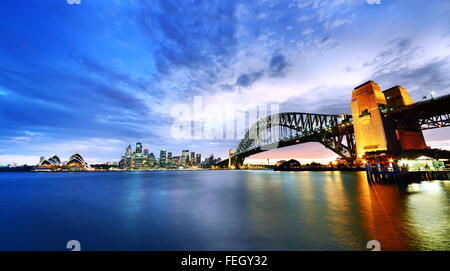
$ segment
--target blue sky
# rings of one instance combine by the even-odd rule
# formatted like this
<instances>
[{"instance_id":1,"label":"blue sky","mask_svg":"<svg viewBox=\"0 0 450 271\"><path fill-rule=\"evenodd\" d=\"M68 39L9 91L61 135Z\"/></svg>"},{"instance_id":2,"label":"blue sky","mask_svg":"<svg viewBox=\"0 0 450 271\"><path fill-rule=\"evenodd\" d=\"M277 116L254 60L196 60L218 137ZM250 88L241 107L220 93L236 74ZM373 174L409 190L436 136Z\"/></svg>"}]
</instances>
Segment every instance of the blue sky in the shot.
<instances>
[{"instance_id":1,"label":"blue sky","mask_svg":"<svg viewBox=\"0 0 450 271\"><path fill-rule=\"evenodd\" d=\"M169 134L173 121L171 110L175 104L192 104L194 96L203 96L203 104L280 104L280 110L319 113L350 113L350 95L354 87L370 79L378 82L383 89L399 84L405 87L415 102L432 91L437 95L450 94L450 1L425 1L312 0L282 1L271 0L247 1L141 1L137 0L109 1L82 0L80 5L70 5L64 0L9 0L0 2L0 162L36 163L41 155L48 156L55 152L65 158L78 151L90 162L118 160L128 145L140 141L154 153L163 148L178 154L184 149L201 152L204 157L212 153L224 157L228 149L236 147L238 140L175 140ZM318 144L311 143L269 153L258 158L293 156L324 161L335 155ZM450 148L449 128L426 134L427 143L434 147Z\"/></svg>"}]
</instances>

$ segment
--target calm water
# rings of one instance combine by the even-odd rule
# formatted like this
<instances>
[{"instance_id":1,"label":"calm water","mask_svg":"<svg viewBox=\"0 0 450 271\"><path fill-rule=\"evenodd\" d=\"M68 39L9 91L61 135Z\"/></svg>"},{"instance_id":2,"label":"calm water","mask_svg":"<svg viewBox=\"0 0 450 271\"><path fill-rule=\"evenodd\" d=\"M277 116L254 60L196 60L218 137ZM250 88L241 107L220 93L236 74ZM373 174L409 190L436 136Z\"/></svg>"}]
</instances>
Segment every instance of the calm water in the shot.
<instances>
[{"instance_id":1,"label":"calm water","mask_svg":"<svg viewBox=\"0 0 450 271\"><path fill-rule=\"evenodd\" d=\"M426 182L402 188L396 186L378 185L372 187L367 184L364 173L313 172L229 171L157 171L153 172L43 173L0 173L0 250L64 250L68 240L79 240L83 250L364 250L368 240L379 240L383 249L450 250L450 181Z\"/></svg>"}]
</instances>

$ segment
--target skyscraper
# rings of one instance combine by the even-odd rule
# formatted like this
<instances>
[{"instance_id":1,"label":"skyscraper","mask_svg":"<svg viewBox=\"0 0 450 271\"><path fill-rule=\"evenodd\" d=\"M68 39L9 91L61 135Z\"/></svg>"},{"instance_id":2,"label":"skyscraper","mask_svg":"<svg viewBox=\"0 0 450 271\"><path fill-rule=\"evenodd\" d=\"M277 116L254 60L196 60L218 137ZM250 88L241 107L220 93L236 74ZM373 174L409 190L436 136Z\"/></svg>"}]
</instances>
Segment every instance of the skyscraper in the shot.
<instances>
[{"instance_id":1,"label":"skyscraper","mask_svg":"<svg viewBox=\"0 0 450 271\"><path fill-rule=\"evenodd\" d=\"M195 165L195 152L191 152L190 155L190 165L193 166Z\"/></svg>"},{"instance_id":2,"label":"skyscraper","mask_svg":"<svg viewBox=\"0 0 450 271\"><path fill-rule=\"evenodd\" d=\"M149 162L148 162L150 167L154 167L156 163L154 154L152 153L150 153L148 157L149 157L148 160L149 158Z\"/></svg>"},{"instance_id":3,"label":"skyscraper","mask_svg":"<svg viewBox=\"0 0 450 271\"><path fill-rule=\"evenodd\" d=\"M198 167L201 163L201 155L202 154L198 153L196 155L196 163L195 163Z\"/></svg>"},{"instance_id":4,"label":"skyscraper","mask_svg":"<svg viewBox=\"0 0 450 271\"><path fill-rule=\"evenodd\" d=\"M167 155L166 164L167 162L167 167L170 168L173 164L173 156L172 152L168 152Z\"/></svg>"},{"instance_id":5,"label":"skyscraper","mask_svg":"<svg viewBox=\"0 0 450 271\"><path fill-rule=\"evenodd\" d=\"M142 143L138 142L136 144L136 152L137 154L141 154L142 152Z\"/></svg>"},{"instance_id":6,"label":"skyscraper","mask_svg":"<svg viewBox=\"0 0 450 271\"><path fill-rule=\"evenodd\" d=\"M182 165L184 166L188 166L189 160L189 150L183 150L182 153Z\"/></svg>"},{"instance_id":7,"label":"skyscraper","mask_svg":"<svg viewBox=\"0 0 450 271\"><path fill-rule=\"evenodd\" d=\"M145 148L144 151L144 156L146 156L150 153L149 152L148 148Z\"/></svg>"},{"instance_id":8,"label":"skyscraper","mask_svg":"<svg viewBox=\"0 0 450 271\"><path fill-rule=\"evenodd\" d=\"M124 164L124 167L128 169L130 169L132 165L132 148L130 144L126 149Z\"/></svg>"},{"instance_id":9,"label":"skyscraper","mask_svg":"<svg viewBox=\"0 0 450 271\"><path fill-rule=\"evenodd\" d=\"M166 151L167 150L163 149L160 151L159 166L162 168L166 168Z\"/></svg>"}]
</instances>

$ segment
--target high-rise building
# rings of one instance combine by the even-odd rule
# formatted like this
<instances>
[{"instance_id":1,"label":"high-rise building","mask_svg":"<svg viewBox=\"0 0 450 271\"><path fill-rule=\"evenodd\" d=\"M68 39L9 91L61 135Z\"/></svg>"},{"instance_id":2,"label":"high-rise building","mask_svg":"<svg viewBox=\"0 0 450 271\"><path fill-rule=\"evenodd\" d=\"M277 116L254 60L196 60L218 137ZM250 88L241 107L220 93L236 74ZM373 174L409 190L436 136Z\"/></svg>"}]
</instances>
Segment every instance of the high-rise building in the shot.
<instances>
[{"instance_id":1,"label":"high-rise building","mask_svg":"<svg viewBox=\"0 0 450 271\"><path fill-rule=\"evenodd\" d=\"M150 153L149 152L148 148L145 148L144 150L144 154L143 152L144 156L146 156Z\"/></svg>"},{"instance_id":2,"label":"high-rise building","mask_svg":"<svg viewBox=\"0 0 450 271\"><path fill-rule=\"evenodd\" d=\"M167 155L166 163L168 168L172 167L173 161L173 156L172 152L168 152Z\"/></svg>"},{"instance_id":3,"label":"high-rise building","mask_svg":"<svg viewBox=\"0 0 450 271\"><path fill-rule=\"evenodd\" d=\"M201 155L202 154L198 153L196 155L196 161L195 163L198 167L201 163Z\"/></svg>"},{"instance_id":4,"label":"high-rise building","mask_svg":"<svg viewBox=\"0 0 450 271\"><path fill-rule=\"evenodd\" d=\"M144 160L142 154L138 154L135 156L134 163L134 168L140 170L143 168Z\"/></svg>"},{"instance_id":5,"label":"high-rise building","mask_svg":"<svg viewBox=\"0 0 450 271\"><path fill-rule=\"evenodd\" d=\"M166 151L167 150L163 149L160 151L159 166L162 168L166 168L167 164L166 166Z\"/></svg>"},{"instance_id":6,"label":"high-rise building","mask_svg":"<svg viewBox=\"0 0 450 271\"><path fill-rule=\"evenodd\" d=\"M191 152L190 155L190 165L193 166L195 165L195 152Z\"/></svg>"},{"instance_id":7,"label":"high-rise building","mask_svg":"<svg viewBox=\"0 0 450 271\"><path fill-rule=\"evenodd\" d=\"M132 154L132 148L130 144L126 149L126 156L131 156Z\"/></svg>"},{"instance_id":8,"label":"high-rise building","mask_svg":"<svg viewBox=\"0 0 450 271\"><path fill-rule=\"evenodd\" d=\"M126 165L125 163L126 161L125 156L122 156L122 157L118 165L120 167L118 168L125 169L126 169Z\"/></svg>"},{"instance_id":9,"label":"high-rise building","mask_svg":"<svg viewBox=\"0 0 450 271\"><path fill-rule=\"evenodd\" d=\"M181 161L183 165L184 166L188 166L189 160L189 150L183 150L182 153L182 158L181 160L183 161Z\"/></svg>"},{"instance_id":10,"label":"high-rise building","mask_svg":"<svg viewBox=\"0 0 450 271\"><path fill-rule=\"evenodd\" d=\"M175 156L173 159L174 163L173 161L175 167L180 167L182 164L182 157L180 156Z\"/></svg>"},{"instance_id":11,"label":"high-rise building","mask_svg":"<svg viewBox=\"0 0 450 271\"><path fill-rule=\"evenodd\" d=\"M153 153L150 153L148 156L148 158L149 162L148 160L149 167L154 167L156 163L155 157Z\"/></svg>"},{"instance_id":12,"label":"high-rise building","mask_svg":"<svg viewBox=\"0 0 450 271\"><path fill-rule=\"evenodd\" d=\"M130 144L126 149L126 150L124 158L124 162L123 164L125 169L130 169L132 166L133 161L132 160L132 148Z\"/></svg>"},{"instance_id":13,"label":"high-rise building","mask_svg":"<svg viewBox=\"0 0 450 271\"><path fill-rule=\"evenodd\" d=\"M138 142L136 144L136 152L137 154L141 154L142 152L142 143Z\"/></svg>"}]
</instances>

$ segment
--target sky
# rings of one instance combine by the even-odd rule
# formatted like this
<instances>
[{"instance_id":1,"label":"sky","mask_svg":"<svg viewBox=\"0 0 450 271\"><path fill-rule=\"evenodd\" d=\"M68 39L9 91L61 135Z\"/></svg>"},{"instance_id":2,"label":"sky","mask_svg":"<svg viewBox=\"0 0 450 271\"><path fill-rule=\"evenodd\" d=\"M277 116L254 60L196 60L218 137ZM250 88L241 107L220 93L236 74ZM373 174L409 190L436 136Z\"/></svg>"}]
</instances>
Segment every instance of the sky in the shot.
<instances>
[{"instance_id":1,"label":"sky","mask_svg":"<svg viewBox=\"0 0 450 271\"><path fill-rule=\"evenodd\" d=\"M450 2L446 0L318 0L200 1L81 0L79 4L68 4L67 0L7 0L0 2L0 163L36 164L40 157L57 153L64 161L77 151L90 163L118 161L128 145L140 142L158 156L161 148L179 155L183 149L199 152L205 157L211 155L226 157L229 149L235 149L240 139L175 139L170 132L176 118L173 113L180 105L193 106L195 96L202 96L203 105L213 109L207 116L214 116L214 111L234 104L246 108L251 105L278 104L280 112L301 112L339 114L350 113L351 91L366 80L375 80L383 90L398 84L405 87L414 102L433 92L435 96L450 94ZM335 159L336 155L317 143L308 143L259 154L252 159L300 158L305 160L324 161ZM450 127L424 132L428 146L450 149Z\"/></svg>"}]
</instances>

